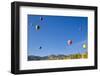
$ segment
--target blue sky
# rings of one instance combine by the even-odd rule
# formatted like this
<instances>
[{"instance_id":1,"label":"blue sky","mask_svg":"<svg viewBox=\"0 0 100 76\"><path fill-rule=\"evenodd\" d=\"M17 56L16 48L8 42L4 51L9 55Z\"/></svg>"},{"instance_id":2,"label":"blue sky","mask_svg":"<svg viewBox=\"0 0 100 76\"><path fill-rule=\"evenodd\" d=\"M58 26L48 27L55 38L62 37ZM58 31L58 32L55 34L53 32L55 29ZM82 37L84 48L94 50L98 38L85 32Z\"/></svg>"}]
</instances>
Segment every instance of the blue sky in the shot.
<instances>
[{"instance_id":1,"label":"blue sky","mask_svg":"<svg viewBox=\"0 0 100 76\"><path fill-rule=\"evenodd\" d=\"M53 54L55 55L62 54L68 55L69 54L82 53L86 51L87 51L87 49L83 49L82 46L83 43L86 43L87 45L87 40L88 18L86 17L67 16L54 16L38 15L28 15L28 50L27 48L28 52L28 55L45 56ZM68 46L67 42L68 40L72 40L72 45ZM39 25L40 27L40 28L37 32L36 27L36 25ZM41 22L40 17L44 18L43 19ZM39 49L40 45L42 48L43 49Z\"/></svg>"}]
</instances>

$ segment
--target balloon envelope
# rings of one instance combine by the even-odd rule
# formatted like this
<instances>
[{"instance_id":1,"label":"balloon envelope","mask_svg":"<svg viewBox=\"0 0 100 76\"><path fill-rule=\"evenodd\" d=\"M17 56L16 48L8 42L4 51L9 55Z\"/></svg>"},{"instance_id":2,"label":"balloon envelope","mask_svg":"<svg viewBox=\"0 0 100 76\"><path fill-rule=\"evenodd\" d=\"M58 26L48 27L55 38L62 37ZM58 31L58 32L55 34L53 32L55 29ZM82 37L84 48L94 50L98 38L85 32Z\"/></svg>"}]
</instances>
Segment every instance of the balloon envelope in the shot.
<instances>
[{"instance_id":1,"label":"balloon envelope","mask_svg":"<svg viewBox=\"0 0 100 76\"><path fill-rule=\"evenodd\" d=\"M43 19L43 17L40 17L41 22Z\"/></svg>"},{"instance_id":2,"label":"balloon envelope","mask_svg":"<svg viewBox=\"0 0 100 76\"><path fill-rule=\"evenodd\" d=\"M83 48L86 49L87 48L86 44L83 44Z\"/></svg>"},{"instance_id":3,"label":"balloon envelope","mask_svg":"<svg viewBox=\"0 0 100 76\"><path fill-rule=\"evenodd\" d=\"M73 44L72 43L72 40L68 40L67 43L69 45Z\"/></svg>"},{"instance_id":4,"label":"balloon envelope","mask_svg":"<svg viewBox=\"0 0 100 76\"><path fill-rule=\"evenodd\" d=\"M40 49L42 49L41 45L39 48Z\"/></svg>"},{"instance_id":5,"label":"balloon envelope","mask_svg":"<svg viewBox=\"0 0 100 76\"><path fill-rule=\"evenodd\" d=\"M38 25L36 25L36 30L39 30L40 28L40 26Z\"/></svg>"}]
</instances>

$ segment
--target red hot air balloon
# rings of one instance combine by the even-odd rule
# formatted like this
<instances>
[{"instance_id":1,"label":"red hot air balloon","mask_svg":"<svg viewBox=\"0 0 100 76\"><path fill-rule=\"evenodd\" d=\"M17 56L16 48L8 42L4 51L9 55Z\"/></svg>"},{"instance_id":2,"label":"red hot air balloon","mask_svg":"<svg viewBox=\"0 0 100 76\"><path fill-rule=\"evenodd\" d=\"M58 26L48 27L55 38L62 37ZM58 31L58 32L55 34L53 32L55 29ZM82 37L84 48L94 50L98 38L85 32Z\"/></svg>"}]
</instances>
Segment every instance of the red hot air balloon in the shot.
<instances>
[{"instance_id":1,"label":"red hot air balloon","mask_svg":"<svg viewBox=\"0 0 100 76\"><path fill-rule=\"evenodd\" d=\"M72 43L72 40L68 40L67 43L69 45L73 44Z\"/></svg>"}]
</instances>

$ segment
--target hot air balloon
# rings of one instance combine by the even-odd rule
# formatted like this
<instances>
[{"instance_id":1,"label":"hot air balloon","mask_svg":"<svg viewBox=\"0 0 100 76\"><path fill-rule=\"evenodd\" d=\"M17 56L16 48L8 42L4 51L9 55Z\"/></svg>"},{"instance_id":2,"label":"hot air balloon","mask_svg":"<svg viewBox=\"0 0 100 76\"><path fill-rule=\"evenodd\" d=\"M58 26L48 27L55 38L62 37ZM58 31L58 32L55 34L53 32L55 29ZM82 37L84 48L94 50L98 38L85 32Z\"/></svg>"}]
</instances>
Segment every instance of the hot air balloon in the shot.
<instances>
[{"instance_id":1,"label":"hot air balloon","mask_svg":"<svg viewBox=\"0 0 100 76\"><path fill-rule=\"evenodd\" d=\"M85 43L84 43L82 47L84 48L82 49L86 49L87 47Z\"/></svg>"},{"instance_id":2,"label":"hot air balloon","mask_svg":"<svg viewBox=\"0 0 100 76\"><path fill-rule=\"evenodd\" d=\"M42 49L41 45L39 48L40 49Z\"/></svg>"},{"instance_id":3,"label":"hot air balloon","mask_svg":"<svg viewBox=\"0 0 100 76\"><path fill-rule=\"evenodd\" d=\"M40 17L40 22L39 22L35 25L31 24L33 27L34 25L36 30L40 30L40 26L39 25L43 19L43 17Z\"/></svg>"},{"instance_id":4,"label":"hot air balloon","mask_svg":"<svg viewBox=\"0 0 100 76\"><path fill-rule=\"evenodd\" d=\"M40 17L41 22L43 19L43 17Z\"/></svg>"},{"instance_id":5,"label":"hot air balloon","mask_svg":"<svg viewBox=\"0 0 100 76\"><path fill-rule=\"evenodd\" d=\"M73 44L72 43L72 40L68 40L67 43L69 45Z\"/></svg>"},{"instance_id":6,"label":"hot air balloon","mask_svg":"<svg viewBox=\"0 0 100 76\"><path fill-rule=\"evenodd\" d=\"M40 28L40 26L38 25L36 25L36 30L39 30Z\"/></svg>"}]
</instances>

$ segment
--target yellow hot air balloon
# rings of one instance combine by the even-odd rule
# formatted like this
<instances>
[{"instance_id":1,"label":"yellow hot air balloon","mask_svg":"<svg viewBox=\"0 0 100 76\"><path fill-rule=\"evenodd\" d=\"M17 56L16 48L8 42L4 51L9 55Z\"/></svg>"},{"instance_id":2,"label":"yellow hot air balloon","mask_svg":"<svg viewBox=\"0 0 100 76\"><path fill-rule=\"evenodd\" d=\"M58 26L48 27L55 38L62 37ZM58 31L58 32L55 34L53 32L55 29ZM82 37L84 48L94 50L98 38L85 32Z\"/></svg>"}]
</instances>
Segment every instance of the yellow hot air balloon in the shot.
<instances>
[{"instance_id":1,"label":"yellow hot air balloon","mask_svg":"<svg viewBox=\"0 0 100 76\"><path fill-rule=\"evenodd\" d=\"M83 47L85 50L87 48L86 44L83 44L82 48Z\"/></svg>"}]
</instances>

